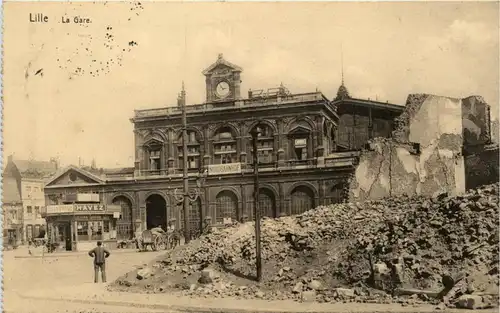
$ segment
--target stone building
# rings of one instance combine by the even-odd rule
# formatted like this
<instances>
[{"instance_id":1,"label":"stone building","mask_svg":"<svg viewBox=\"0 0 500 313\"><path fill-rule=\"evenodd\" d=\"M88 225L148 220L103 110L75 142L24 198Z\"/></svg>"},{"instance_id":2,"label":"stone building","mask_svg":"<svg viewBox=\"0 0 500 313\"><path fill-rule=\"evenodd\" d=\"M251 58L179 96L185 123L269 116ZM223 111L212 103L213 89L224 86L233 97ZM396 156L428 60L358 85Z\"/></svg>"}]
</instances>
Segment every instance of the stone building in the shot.
<instances>
[{"instance_id":1,"label":"stone building","mask_svg":"<svg viewBox=\"0 0 500 313\"><path fill-rule=\"evenodd\" d=\"M377 136L390 136L392 129L392 119L402 112L403 107L379 102L352 98L343 83L339 89L339 96L331 102L319 91L292 95L283 85L273 89L249 91L246 98L241 94L242 70L219 55L218 59L203 72L206 84L206 100L203 104L187 105L188 153L188 168L192 198L189 214L191 229L199 229L206 217L210 217L212 224L221 224L230 220L245 221L253 218L253 155L250 131L259 123L262 132L258 139L260 190L260 207L264 215L272 217L301 213L318 205L343 201L347 196L346 187L356 165L360 148L365 145L367 139ZM46 186L45 193L51 205L61 204L63 195L67 193L99 192L102 204L118 204L123 208L116 225L118 239L131 237L137 219L143 228L149 228L175 220L179 228L184 215L178 197L182 192L182 174L183 164L181 108L188 101L183 87L176 106L135 111L132 121L134 125L135 167L104 171L99 177L69 168ZM78 184L71 180L72 173Z\"/></svg>"},{"instance_id":2,"label":"stone building","mask_svg":"<svg viewBox=\"0 0 500 313\"><path fill-rule=\"evenodd\" d=\"M9 221L4 229L8 230L6 235L16 233L19 243L25 243L29 239L37 236L41 228L45 226L45 220L42 218L41 213L45 205L44 186L48 178L52 176L57 170L57 161L54 159L48 162L32 160L19 160L10 155L3 173L3 179L4 189L3 202L5 206L4 217Z\"/></svg>"}]
</instances>

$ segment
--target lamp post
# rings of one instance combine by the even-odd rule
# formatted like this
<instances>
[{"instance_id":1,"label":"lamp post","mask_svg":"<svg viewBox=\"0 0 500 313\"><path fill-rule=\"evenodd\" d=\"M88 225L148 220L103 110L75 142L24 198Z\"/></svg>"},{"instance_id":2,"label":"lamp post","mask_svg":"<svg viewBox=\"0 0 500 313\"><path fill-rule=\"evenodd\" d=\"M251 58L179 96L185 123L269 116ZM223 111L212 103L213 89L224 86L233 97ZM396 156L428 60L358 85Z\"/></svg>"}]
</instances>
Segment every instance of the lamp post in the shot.
<instances>
[{"instance_id":1,"label":"lamp post","mask_svg":"<svg viewBox=\"0 0 500 313\"><path fill-rule=\"evenodd\" d=\"M177 195L177 189L174 190L174 197L179 205L181 202L183 206L184 217L183 221L184 227L184 233L185 243L189 243L191 236L189 221L189 205L197 201L201 191L201 187L203 186L206 175L206 172L202 171L197 179L197 188L193 190L189 190L188 160L187 137L187 124L186 101L186 94L184 86L184 82L182 82L182 89L178 99L178 104L181 109L182 116L181 120L182 126L182 140L183 162L183 191L182 195Z\"/></svg>"},{"instance_id":2,"label":"lamp post","mask_svg":"<svg viewBox=\"0 0 500 313\"><path fill-rule=\"evenodd\" d=\"M260 221L259 195L259 189L258 160L257 141L258 137L261 131L258 125L252 129L250 133L252 137L253 151L253 157L254 179L254 205L255 227L256 249L256 263L257 281L261 282L262 276L262 263L261 258Z\"/></svg>"},{"instance_id":3,"label":"lamp post","mask_svg":"<svg viewBox=\"0 0 500 313\"><path fill-rule=\"evenodd\" d=\"M182 122L182 137L183 159L183 195L184 229L184 233L185 243L189 243L190 239L189 222L188 207L189 209L189 194L188 185L189 181L188 170L188 162L187 135L187 124L186 103L185 98L184 81L182 85L181 98Z\"/></svg>"}]
</instances>

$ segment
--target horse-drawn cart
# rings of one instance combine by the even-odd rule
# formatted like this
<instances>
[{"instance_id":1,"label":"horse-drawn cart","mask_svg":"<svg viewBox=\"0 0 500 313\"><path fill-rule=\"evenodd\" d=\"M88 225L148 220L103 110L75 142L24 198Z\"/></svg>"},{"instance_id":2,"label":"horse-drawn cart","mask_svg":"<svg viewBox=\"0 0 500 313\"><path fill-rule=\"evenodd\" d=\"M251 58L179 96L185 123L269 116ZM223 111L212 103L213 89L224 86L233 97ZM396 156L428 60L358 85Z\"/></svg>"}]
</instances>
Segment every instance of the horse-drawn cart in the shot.
<instances>
[{"instance_id":1,"label":"horse-drawn cart","mask_svg":"<svg viewBox=\"0 0 500 313\"><path fill-rule=\"evenodd\" d=\"M169 238L168 234L161 234L155 233L150 230L144 230L136 240L137 242L137 246L140 251L147 251L149 245L153 251L164 250L168 248Z\"/></svg>"}]
</instances>

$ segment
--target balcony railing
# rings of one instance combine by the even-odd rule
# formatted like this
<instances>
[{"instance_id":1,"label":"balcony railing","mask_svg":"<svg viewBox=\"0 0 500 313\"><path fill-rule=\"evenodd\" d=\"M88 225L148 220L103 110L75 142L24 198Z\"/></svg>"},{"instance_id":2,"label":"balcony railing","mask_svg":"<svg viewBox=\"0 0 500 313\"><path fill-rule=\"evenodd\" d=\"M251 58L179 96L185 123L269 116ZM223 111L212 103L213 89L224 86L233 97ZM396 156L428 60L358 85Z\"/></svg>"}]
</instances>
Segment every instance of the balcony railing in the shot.
<instances>
[{"instance_id":1,"label":"balcony railing","mask_svg":"<svg viewBox=\"0 0 500 313\"><path fill-rule=\"evenodd\" d=\"M317 158L313 158L302 160L288 160L281 164L275 161L271 162L259 163L259 170L264 172L278 170L309 169L331 167L343 167L356 166L360 151L351 151L349 152L338 152L330 154L324 158L324 163L319 163ZM215 164L204 167L208 170L208 176L224 175L239 173L249 173L253 171L253 167L252 160L248 163ZM168 177L182 177L183 172L182 168L176 168L174 169L148 170L141 170L136 172L136 176L131 175L129 178L110 178L112 180L146 178L167 176ZM191 177L196 177L200 175L200 169L196 168L189 168L187 174Z\"/></svg>"},{"instance_id":2,"label":"balcony railing","mask_svg":"<svg viewBox=\"0 0 500 313\"><path fill-rule=\"evenodd\" d=\"M186 112L201 112L217 110L225 110L229 107L255 107L273 105L277 104L281 105L288 104L323 100L328 101L324 97L321 92L312 92L314 93L309 93L290 95L279 97L276 96L272 97L258 97L250 99L246 99L220 103L209 103L193 105L186 105ZM164 116L168 116L177 114L181 114L181 108L177 107L167 107L163 108L158 108L139 110L135 110L134 118L143 118Z\"/></svg>"}]
</instances>

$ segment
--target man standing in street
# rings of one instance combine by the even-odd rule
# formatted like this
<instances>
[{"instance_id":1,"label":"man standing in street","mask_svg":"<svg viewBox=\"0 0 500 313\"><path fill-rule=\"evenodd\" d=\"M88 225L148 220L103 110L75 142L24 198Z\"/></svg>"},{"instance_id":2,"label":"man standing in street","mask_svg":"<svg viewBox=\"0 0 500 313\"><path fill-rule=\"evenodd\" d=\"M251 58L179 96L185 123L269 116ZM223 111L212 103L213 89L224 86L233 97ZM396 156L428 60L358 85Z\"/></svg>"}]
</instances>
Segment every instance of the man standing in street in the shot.
<instances>
[{"instance_id":1,"label":"man standing in street","mask_svg":"<svg viewBox=\"0 0 500 313\"><path fill-rule=\"evenodd\" d=\"M106 281L106 275L105 264L106 258L108 258L110 254L110 253L107 249L102 246L102 242L98 240L97 245L98 246L88 252L89 256L94 257L94 282L98 284L98 279L99 269L101 272L102 278L102 282L105 283Z\"/></svg>"}]
</instances>

